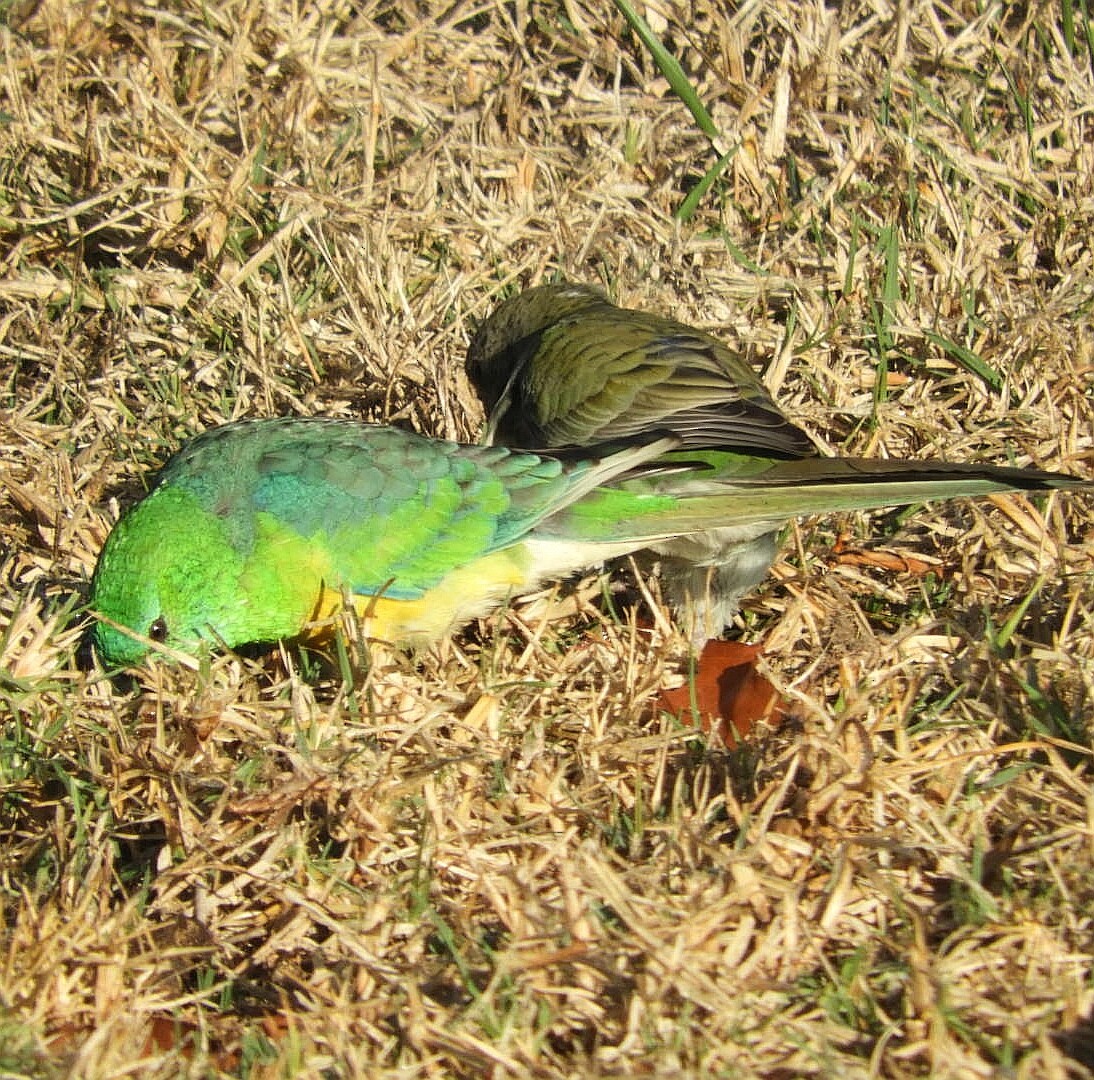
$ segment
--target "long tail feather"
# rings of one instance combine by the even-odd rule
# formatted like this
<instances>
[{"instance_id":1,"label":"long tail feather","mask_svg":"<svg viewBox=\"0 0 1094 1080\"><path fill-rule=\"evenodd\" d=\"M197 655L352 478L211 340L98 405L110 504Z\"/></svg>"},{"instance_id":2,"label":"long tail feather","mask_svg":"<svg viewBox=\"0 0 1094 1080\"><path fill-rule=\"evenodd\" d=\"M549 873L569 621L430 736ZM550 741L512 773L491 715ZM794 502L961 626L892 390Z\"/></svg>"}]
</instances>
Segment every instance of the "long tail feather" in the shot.
<instances>
[{"instance_id":1,"label":"long tail feather","mask_svg":"<svg viewBox=\"0 0 1094 1080\"><path fill-rule=\"evenodd\" d=\"M738 527L747 532L778 527L790 518L817 513L861 510L1017 490L1092 490L1094 484L1066 475L1027 469L951 463L822 458L760 463L755 460L726 457L727 468L711 467L709 457L705 468L683 468L684 454L675 454L672 471L643 473L592 492L546 523L547 531L585 541L631 539L649 542L713 528Z\"/></svg>"}]
</instances>

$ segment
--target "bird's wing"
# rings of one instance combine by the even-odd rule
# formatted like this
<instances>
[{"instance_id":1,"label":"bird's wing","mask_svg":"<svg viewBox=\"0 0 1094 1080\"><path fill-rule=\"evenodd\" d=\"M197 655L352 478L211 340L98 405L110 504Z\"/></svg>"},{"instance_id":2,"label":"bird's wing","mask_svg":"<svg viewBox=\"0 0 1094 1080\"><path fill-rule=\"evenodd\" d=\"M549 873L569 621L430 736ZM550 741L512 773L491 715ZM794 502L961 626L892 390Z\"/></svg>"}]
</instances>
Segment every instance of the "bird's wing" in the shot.
<instances>
[{"instance_id":1,"label":"bird's wing","mask_svg":"<svg viewBox=\"0 0 1094 1080\"><path fill-rule=\"evenodd\" d=\"M815 454L811 439L784 416L750 366L714 338L676 323L643 313L612 309L584 323L581 313L545 331L526 380L527 397L512 414L530 416L564 443L623 438L659 430L670 431L691 446L748 449L795 457Z\"/></svg>"},{"instance_id":2,"label":"bird's wing","mask_svg":"<svg viewBox=\"0 0 1094 1080\"><path fill-rule=\"evenodd\" d=\"M164 476L174 484L200 491L204 503L226 520L261 521L266 531L287 530L322 546L341 583L354 592L369 596L380 591L394 599L413 599L426 593L456 569L518 542L541 522L605 481L634 468L672 447L671 440L624 448L600 458L564 460L554 457L512 452L503 447L477 447L430 439L398 429L316 419L253 421L217 429L193 441L165 467Z\"/></svg>"},{"instance_id":3,"label":"bird's wing","mask_svg":"<svg viewBox=\"0 0 1094 1080\"><path fill-rule=\"evenodd\" d=\"M468 370L490 412L486 440L534 448L589 445L598 442L668 431L681 437L687 445L758 450L781 456L800 457L815 453L811 440L785 417L750 366L713 337L667 318L614 306L599 292L584 286L544 286L519 295L504 303L481 328L469 348Z\"/></svg>"}]
</instances>

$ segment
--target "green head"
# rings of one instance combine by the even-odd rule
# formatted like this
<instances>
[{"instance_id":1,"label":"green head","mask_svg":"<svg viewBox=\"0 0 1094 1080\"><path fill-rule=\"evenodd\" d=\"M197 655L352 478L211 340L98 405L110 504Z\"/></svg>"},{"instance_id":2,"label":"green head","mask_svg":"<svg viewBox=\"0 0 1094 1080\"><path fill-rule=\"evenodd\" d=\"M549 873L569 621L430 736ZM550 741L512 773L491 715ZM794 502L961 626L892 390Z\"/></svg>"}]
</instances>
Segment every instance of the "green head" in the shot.
<instances>
[{"instance_id":1,"label":"green head","mask_svg":"<svg viewBox=\"0 0 1094 1080\"><path fill-rule=\"evenodd\" d=\"M121 519L106 541L93 577L90 602L93 611L152 640L191 653L204 641L223 640L230 645L246 639L247 604L238 587L244 561L230 543L224 521L201 506L191 492L161 486ZM141 660L150 647L102 621L94 628L94 642L99 655L108 664L131 664Z\"/></svg>"}]
</instances>

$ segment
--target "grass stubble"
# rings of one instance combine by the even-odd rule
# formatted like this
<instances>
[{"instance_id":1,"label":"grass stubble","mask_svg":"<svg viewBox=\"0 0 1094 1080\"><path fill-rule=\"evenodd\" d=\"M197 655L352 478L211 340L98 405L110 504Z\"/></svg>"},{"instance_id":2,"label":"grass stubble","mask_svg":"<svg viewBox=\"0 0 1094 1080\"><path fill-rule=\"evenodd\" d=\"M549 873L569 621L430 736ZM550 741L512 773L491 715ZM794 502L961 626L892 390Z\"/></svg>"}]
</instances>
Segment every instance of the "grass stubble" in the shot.
<instances>
[{"instance_id":1,"label":"grass stubble","mask_svg":"<svg viewBox=\"0 0 1094 1080\"><path fill-rule=\"evenodd\" d=\"M82 4L45 0L0 11L0 906L0 1075L177 1076L1092 1076L1094 549L1088 498L1003 498L793 524L771 579L746 602L736 635L765 642L765 670L789 702L787 722L733 751L656 712L657 690L686 670L686 644L669 623L588 581L548 592L415 658L359 643L351 626L330 655L219 656L193 670L155 664L116 684L78 665L80 597L110 523L183 437L234 417L301 413L397 422L434 435L474 439L482 416L460 367L472 326L508 290L560 276L604 284L617 299L710 327L754 360L789 412L829 451L1011 462L1089 473L1092 443L1094 161L1092 24L1085 5L742 3L650 6L638 12L710 113L702 130L628 22L608 3L370 3ZM915 574L873 566L876 551L914 560Z\"/></svg>"}]
</instances>

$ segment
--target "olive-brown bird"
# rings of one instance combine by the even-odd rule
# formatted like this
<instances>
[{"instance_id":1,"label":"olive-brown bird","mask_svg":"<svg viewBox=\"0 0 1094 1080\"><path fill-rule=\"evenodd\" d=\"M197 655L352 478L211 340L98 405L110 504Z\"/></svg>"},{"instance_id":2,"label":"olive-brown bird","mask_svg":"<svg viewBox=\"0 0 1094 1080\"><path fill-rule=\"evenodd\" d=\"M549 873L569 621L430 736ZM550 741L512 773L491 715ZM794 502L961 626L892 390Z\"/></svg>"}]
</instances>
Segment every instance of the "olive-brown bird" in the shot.
<instances>
[{"instance_id":1,"label":"olive-brown bird","mask_svg":"<svg viewBox=\"0 0 1094 1080\"><path fill-rule=\"evenodd\" d=\"M709 466L705 477L729 477L737 470L753 472L750 484L768 479L788 496L792 487L801 495L797 506L762 521L741 519L649 545L661 558L665 596L682 615L696 645L721 632L733 617L742 595L762 580L777 554L777 533L793 515L817 512L826 490L835 493L854 487L860 508L907 504L977 493L955 482L975 478L1031 489L1085 485L1041 472L939 462L820 457L809 437L786 417L751 367L715 337L670 318L616 306L599 290L583 284L554 284L533 288L505 300L481 325L469 345L468 373L488 409L485 442L526 450L588 448L604 442L672 436ZM846 499L833 497L828 509L846 508ZM757 462L769 461L768 478Z\"/></svg>"}]
</instances>

